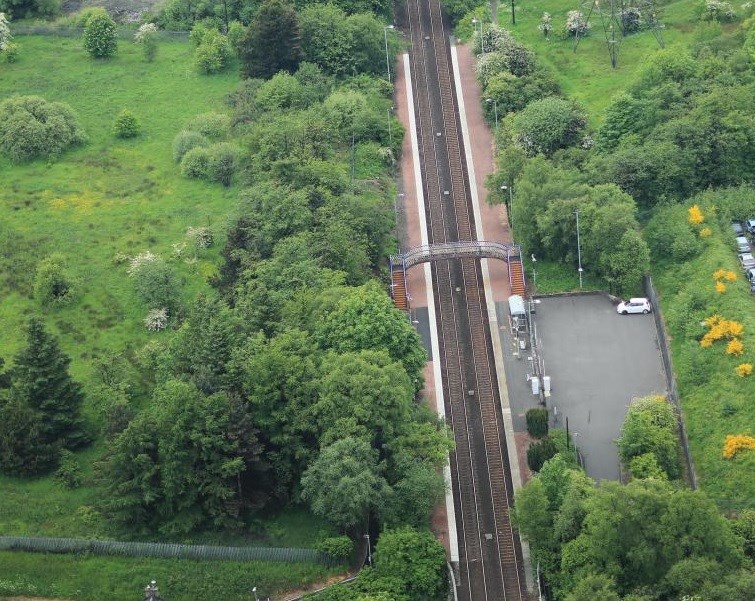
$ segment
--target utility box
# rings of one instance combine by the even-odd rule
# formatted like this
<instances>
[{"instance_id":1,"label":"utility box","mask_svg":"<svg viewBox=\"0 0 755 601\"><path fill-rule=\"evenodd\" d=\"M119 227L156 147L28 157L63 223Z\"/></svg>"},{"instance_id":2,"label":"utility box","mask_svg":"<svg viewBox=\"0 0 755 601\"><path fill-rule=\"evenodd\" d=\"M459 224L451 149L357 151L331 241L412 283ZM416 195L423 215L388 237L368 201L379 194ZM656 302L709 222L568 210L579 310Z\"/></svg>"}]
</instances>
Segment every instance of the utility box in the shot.
<instances>
[{"instance_id":1,"label":"utility box","mask_svg":"<svg viewBox=\"0 0 755 601\"><path fill-rule=\"evenodd\" d=\"M524 299L519 295L511 295L508 300L510 313L511 325L513 332L523 333L527 331L527 319Z\"/></svg>"},{"instance_id":2,"label":"utility box","mask_svg":"<svg viewBox=\"0 0 755 601\"><path fill-rule=\"evenodd\" d=\"M551 377L549 376L543 376L543 388L544 396L546 397L550 397L551 393Z\"/></svg>"},{"instance_id":3,"label":"utility box","mask_svg":"<svg viewBox=\"0 0 755 601\"><path fill-rule=\"evenodd\" d=\"M538 377L532 377L530 380L533 395L539 395L540 391L540 381Z\"/></svg>"}]
</instances>

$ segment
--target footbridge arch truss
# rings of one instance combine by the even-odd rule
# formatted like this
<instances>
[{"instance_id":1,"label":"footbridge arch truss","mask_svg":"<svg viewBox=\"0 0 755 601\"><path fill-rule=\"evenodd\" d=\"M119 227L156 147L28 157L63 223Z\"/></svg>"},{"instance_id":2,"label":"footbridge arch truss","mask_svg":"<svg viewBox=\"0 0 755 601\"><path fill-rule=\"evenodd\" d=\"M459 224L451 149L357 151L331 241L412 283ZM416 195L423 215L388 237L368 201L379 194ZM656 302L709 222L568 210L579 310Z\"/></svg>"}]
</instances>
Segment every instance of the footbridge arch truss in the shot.
<instances>
[{"instance_id":1,"label":"footbridge arch truss","mask_svg":"<svg viewBox=\"0 0 755 601\"><path fill-rule=\"evenodd\" d=\"M409 308L408 297L406 289L406 270L418 264L440 260L463 258L486 258L502 260L508 263L509 269L509 278L512 294L525 295L526 286L521 258L521 250L519 245L488 241L460 241L428 245L423 245L411 248L404 252L390 257L391 277L391 294L397 308L405 310Z\"/></svg>"}]
</instances>

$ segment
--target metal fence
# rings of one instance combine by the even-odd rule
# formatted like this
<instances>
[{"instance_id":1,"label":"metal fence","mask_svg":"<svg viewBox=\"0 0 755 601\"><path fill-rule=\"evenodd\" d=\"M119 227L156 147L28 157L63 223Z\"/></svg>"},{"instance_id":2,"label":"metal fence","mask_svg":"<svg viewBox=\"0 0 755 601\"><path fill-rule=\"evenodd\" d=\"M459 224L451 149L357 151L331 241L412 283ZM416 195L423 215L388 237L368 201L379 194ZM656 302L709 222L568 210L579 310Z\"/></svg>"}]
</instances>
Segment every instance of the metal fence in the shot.
<instances>
[{"instance_id":1,"label":"metal fence","mask_svg":"<svg viewBox=\"0 0 755 601\"><path fill-rule=\"evenodd\" d=\"M255 547L233 547L163 543L127 542L68 538L0 536L0 550L71 554L76 553L90 553L96 555L191 559L200 560L263 561L294 563L313 563L325 565L329 567L338 564L330 555L313 549L299 548Z\"/></svg>"},{"instance_id":2,"label":"metal fence","mask_svg":"<svg viewBox=\"0 0 755 601\"><path fill-rule=\"evenodd\" d=\"M670 352L668 347L667 338L662 318L658 296L650 276L646 276L644 282L645 292L653 307L653 314L657 332L657 337L665 374L668 397L675 409L677 419L679 436L685 460L689 483L692 489L697 489L697 479L689 448L689 444L678 394Z\"/></svg>"},{"instance_id":3,"label":"metal fence","mask_svg":"<svg viewBox=\"0 0 755 601\"><path fill-rule=\"evenodd\" d=\"M83 35L84 29L81 27L56 25L52 24L39 24L35 25L14 25L12 29L12 33L19 36L30 35L48 36L69 37L79 37ZM188 39L189 31L170 31L158 30L157 35L158 39ZM117 32L118 38L124 40L132 40L136 30L132 29L118 27Z\"/></svg>"}]
</instances>

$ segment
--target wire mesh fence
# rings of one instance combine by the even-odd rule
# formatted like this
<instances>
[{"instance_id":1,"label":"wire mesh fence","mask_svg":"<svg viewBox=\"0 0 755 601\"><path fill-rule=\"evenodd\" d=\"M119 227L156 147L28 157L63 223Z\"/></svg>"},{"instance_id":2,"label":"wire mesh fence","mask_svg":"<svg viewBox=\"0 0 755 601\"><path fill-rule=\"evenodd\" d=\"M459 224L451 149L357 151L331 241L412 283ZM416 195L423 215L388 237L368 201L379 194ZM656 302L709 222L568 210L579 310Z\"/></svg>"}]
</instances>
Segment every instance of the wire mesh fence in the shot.
<instances>
[{"instance_id":1,"label":"wire mesh fence","mask_svg":"<svg viewBox=\"0 0 755 601\"><path fill-rule=\"evenodd\" d=\"M330 555L313 549L303 548L269 547L234 547L169 543L131 542L67 538L0 536L0 550L70 554L81 553L89 553L97 555L164 558L175 558L201 560L259 561L294 563L313 563L325 565L329 567L338 564Z\"/></svg>"},{"instance_id":2,"label":"wire mesh fence","mask_svg":"<svg viewBox=\"0 0 755 601\"><path fill-rule=\"evenodd\" d=\"M19 36L30 35L68 37L79 37L83 35L84 27L67 26L50 24L36 24L34 25L14 25L12 29L12 33ZM189 31L172 31L158 30L157 35L159 39L171 40L172 39L188 39ZM132 29L119 27L117 31L118 38L124 40L133 40L136 30Z\"/></svg>"}]
</instances>

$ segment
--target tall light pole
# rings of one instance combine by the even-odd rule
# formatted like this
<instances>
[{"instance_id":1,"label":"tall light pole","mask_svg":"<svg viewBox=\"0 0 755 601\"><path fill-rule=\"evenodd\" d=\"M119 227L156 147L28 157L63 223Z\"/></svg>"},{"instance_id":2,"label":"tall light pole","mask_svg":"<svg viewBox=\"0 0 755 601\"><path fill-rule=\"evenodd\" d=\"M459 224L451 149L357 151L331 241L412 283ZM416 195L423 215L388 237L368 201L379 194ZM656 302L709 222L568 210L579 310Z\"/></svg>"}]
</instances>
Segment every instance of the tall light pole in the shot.
<instances>
[{"instance_id":1,"label":"tall light pole","mask_svg":"<svg viewBox=\"0 0 755 601\"><path fill-rule=\"evenodd\" d=\"M392 24L390 25L384 26L384 38L385 46L386 60L387 74L389 83L391 83L391 78L390 61L388 49L387 31L390 29L394 29L394 25Z\"/></svg>"},{"instance_id":2,"label":"tall light pole","mask_svg":"<svg viewBox=\"0 0 755 601\"><path fill-rule=\"evenodd\" d=\"M497 100L493 98L487 98L486 101L488 103L492 102L494 106L495 123L496 131L498 127L498 117L497 104Z\"/></svg>"},{"instance_id":3,"label":"tall light pole","mask_svg":"<svg viewBox=\"0 0 755 601\"><path fill-rule=\"evenodd\" d=\"M370 537L369 533L368 533L364 535L364 537L367 541L368 553L368 562L371 567L372 565L372 559L371 546Z\"/></svg>"},{"instance_id":4,"label":"tall light pole","mask_svg":"<svg viewBox=\"0 0 755 601\"><path fill-rule=\"evenodd\" d=\"M509 190L508 191L509 200L507 210L510 228L513 230L513 194L512 187L504 184L499 188L503 191Z\"/></svg>"},{"instance_id":5,"label":"tall light pole","mask_svg":"<svg viewBox=\"0 0 755 601\"><path fill-rule=\"evenodd\" d=\"M536 264L537 260L534 254L531 254L532 267L533 275L533 286L535 290L537 289L537 285L536 278L537 274L536 269Z\"/></svg>"},{"instance_id":6,"label":"tall light pole","mask_svg":"<svg viewBox=\"0 0 755 601\"><path fill-rule=\"evenodd\" d=\"M483 28L482 30L483 25L481 20L473 16L472 21L475 31L477 30L477 24L480 24L479 32L481 48L481 54L483 55L485 54L483 34Z\"/></svg>"},{"instance_id":7,"label":"tall light pole","mask_svg":"<svg viewBox=\"0 0 755 601\"><path fill-rule=\"evenodd\" d=\"M254 596L255 601L259 601L259 599L257 593L257 586L253 587L252 592Z\"/></svg>"},{"instance_id":8,"label":"tall light pole","mask_svg":"<svg viewBox=\"0 0 755 601\"><path fill-rule=\"evenodd\" d=\"M512 21L512 25L514 25L516 24L515 17L515 0L511 0L511 9Z\"/></svg>"},{"instance_id":9,"label":"tall light pole","mask_svg":"<svg viewBox=\"0 0 755 601\"><path fill-rule=\"evenodd\" d=\"M578 262L579 284L581 290L583 286L583 270L581 262L581 248L580 239L579 216L579 212L578 210L574 212L576 216L577 241L578 249Z\"/></svg>"},{"instance_id":10,"label":"tall light pole","mask_svg":"<svg viewBox=\"0 0 755 601\"><path fill-rule=\"evenodd\" d=\"M392 134L391 123L393 106L391 106L391 107L387 109L388 123L388 127L389 143L392 150Z\"/></svg>"}]
</instances>

